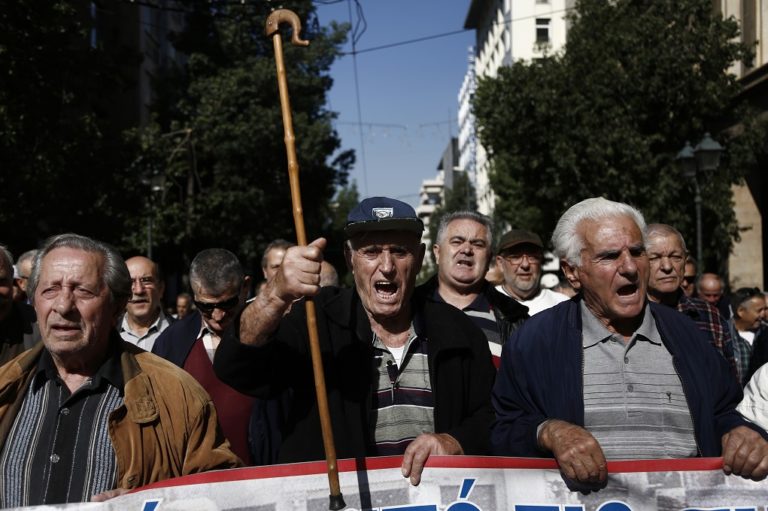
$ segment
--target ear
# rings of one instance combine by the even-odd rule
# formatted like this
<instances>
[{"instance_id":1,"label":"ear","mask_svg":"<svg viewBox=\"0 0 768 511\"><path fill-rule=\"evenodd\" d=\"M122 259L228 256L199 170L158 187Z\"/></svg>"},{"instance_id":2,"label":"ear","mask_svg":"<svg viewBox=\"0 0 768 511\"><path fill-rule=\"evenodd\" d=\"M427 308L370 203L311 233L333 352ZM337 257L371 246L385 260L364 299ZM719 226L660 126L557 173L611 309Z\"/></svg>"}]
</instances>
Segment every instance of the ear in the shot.
<instances>
[{"instance_id":1,"label":"ear","mask_svg":"<svg viewBox=\"0 0 768 511\"><path fill-rule=\"evenodd\" d=\"M126 306L129 298L123 298L114 303L114 307L112 315L112 327L116 328L125 313Z\"/></svg>"},{"instance_id":2,"label":"ear","mask_svg":"<svg viewBox=\"0 0 768 511\"><path fill-rule=\"evenodd\" d=\"M574 289L579 290L581 289L581 286L579 278L579 267L573 266L565 260L561 258L561 266L564 274L566 278Z\"/></svg>"},{"instance_id":3,"label":"ear","mask_svg":"<svg viewBox=\"0 0 768 511\"><path fill-rule=\"evenodd\" d=\"M349 245L349 242L345 242L343 246L344 254L344 258L348 271L354 273L352 265L352 251Z\"/></svg>"},{"instance_id":4,"label":"ear","mask_svg":"<svg viewBox=\"0 0 768 511\"><path fill-rule=\"evenodd\" d=\"M245 275L243 279L243 283L240 294L240 300L245 301L249 292L251 284L251 280L252 280L250 275Z\"/></svg>"},{"instance_id":5,"label":"ear","mask_svg":"<svg viewBox=\"0 0 768 511\"><path fill-rule=\"evenodd\" d=\"M440 257L439 259L440 252L440 248L438 244L434 244L432 248L436 263L439 267L440 263Z\"/></svg>"},{"instance_id":6,"label":"ear","mask_svg":"<svg viewBox=\"0 0 768 511\"><path fill-rule=\"evenodd\" d=\"M418 274L421 270L426 250L426 246L424 243L420 243L419 249L416 256L416 273Z\"/></svg>"}]
</instances>

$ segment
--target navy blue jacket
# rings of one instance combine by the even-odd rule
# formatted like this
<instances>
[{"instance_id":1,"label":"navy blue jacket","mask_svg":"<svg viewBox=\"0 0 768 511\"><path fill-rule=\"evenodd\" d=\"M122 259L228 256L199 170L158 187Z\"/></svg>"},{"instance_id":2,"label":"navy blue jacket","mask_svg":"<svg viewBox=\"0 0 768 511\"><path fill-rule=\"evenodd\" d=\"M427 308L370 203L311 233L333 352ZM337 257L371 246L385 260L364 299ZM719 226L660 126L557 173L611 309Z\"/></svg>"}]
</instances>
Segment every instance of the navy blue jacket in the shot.
<instances>
[{"instance_id":1,"label":"navy blue jacket","mask_svg":"<svg viewBox=\"0 0 768 511\"><path fill-rule=\"evenodd\" d=\"M492 398L497 417L492 427L491 448L495 455L530 457L552 456L538 449L536 431L538 426L546 419L560 419L580 426L584 425L583 379L583 356L580 306L581 300L577 297L533 316L505 344ZM742 399L741 389L730 374L726 361L713 347L691 319L670 308L651 303L650 308L665 347L672 354L674 367L680 377L693 421L696 440L700 457L721 456L721 436L737 426L746 425L766 436L765 432L745 420L734 408Z\"/></svg>"},{"instance_id":2,"label":"navy blue jacket","mask_svg":"<svg viewBox=\"0 0 768 511\"><path fill-rule=\"evenodd\" d=\"M157 339L153 347L152 352L182 368L197 338L202 326L202 318L198 310L194 310L184 318L176 321L163 331Z\"/></svg>"}]
</instances>

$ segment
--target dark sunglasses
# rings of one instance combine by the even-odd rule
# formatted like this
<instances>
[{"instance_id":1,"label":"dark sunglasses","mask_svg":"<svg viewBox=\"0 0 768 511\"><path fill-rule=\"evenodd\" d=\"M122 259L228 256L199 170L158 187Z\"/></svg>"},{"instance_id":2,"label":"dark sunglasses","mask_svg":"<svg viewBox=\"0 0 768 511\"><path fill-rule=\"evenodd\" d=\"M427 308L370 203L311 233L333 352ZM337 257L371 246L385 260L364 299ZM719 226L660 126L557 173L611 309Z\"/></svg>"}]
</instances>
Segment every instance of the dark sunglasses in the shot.
<instances>
[{"instance_id":1,"label":"dark sunglasses","mask_svg":"<svg viewBox=\"0 0 768 511\"><path fill-rule=\"evenodd\" d=\"M695 274L694 276L684 276L683 279L684 280L686 284L691 284L695 283L696 278Z\"/></svg>"},{"instance_id":2,"label":"dark sunglasses","mask_svg":"<svg viewBox=\"0 0 768 511\"><path fill-rule=\"evenodd\" d=\"M236 295L231 298L227 300L219 302L215 302L211 303L194 300L194 303L197 309L204 313L209 314L213 312L217 308L223 311L227 312L236 307L239 303L239 297L240 296Z\"/></svg>"}]
</instances>

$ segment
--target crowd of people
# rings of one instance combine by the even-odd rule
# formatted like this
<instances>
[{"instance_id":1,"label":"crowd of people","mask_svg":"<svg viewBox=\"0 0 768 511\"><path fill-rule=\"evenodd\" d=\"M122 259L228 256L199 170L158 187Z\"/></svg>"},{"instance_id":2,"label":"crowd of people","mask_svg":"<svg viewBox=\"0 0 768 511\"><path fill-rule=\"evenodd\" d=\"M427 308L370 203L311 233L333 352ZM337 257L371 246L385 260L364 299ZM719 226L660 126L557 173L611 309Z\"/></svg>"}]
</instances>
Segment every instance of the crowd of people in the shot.
<instances>
[{"instance_id":1,"label":"crowd of people","mask_svg":"<svg viewBox=\"0 0 768 511\"><path fill-rule=\"evenodd\" d=\"M262 262L263 280L255 297L248 297L252 282L235 254L220 247L198 252L189 268L190 291L176 296L175 315L163 310L164 278L156 262L141 256L125 259L108 244L75 234L60 234L15 260L5 248L0 248L0 497L2 507L109 499L141 485L196 472L253 465L325 459L308 338L306 296L313 299L337 457L402 455L402 475L417 486L431 455L484 455L553 457L573 490L597 490L607 483L607 460L722 456L724 472L760 480L768 474L768 317L765 294L757 288L741 288L727 294L724 280L714 273L699 273L680 232L671 225L647 223L637 208L600 198L586 199L563 212L550 244L561 266L562 280L541 279L547 246L538 234L514 228L495 239L489 218L468 210L443 216L433 248L437 273L417 287L427 248L421 241L425 226L408 204L384 196L364 199L348 214L343 251L354 285L340 288L337 271L322 257L328 241L321 237L304 246L277 239L266 248Z\"/></svg>"}]
</instances>

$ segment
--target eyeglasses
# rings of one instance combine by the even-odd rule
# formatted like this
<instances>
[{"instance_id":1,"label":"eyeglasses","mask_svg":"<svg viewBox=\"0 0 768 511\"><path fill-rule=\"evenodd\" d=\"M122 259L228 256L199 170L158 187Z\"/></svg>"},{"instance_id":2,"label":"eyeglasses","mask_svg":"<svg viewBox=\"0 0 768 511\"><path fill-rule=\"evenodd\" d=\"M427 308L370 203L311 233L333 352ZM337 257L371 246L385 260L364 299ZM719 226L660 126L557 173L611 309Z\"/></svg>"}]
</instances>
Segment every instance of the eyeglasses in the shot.
<instances>
[{"instance_id":1,"label":"eyeglasses","mask_svg":"<svg viewBox=\"0 0 768 511\"><path fill-rule=\"evenodd\" d=\"M695 283L696 277L695 275L690 275L692 276L684 276L683 279L684 282L689 285Z\"/></svg>"},{"instance_id":2,"label":"eyeglasses","mask_svg":"<svg viewBox=\"0 0 768 511\"><path fill-rule=\"evenodd\" d=\"M512 264L516 265L521 264L524 258L526 258L529 264L539 264L542 260L542 256L538 254L518 253L511 254L506 254L501 256Z\"/></svg>"},{"instance_id":3,"label":"eyeglasses","mask_svg":"<svg viewBox=\"0 0 768 511\"><path fill-rule=\"evenodd\" d=\"M215 309L219 309L225 312L228 312L234 308L239 304L239 295L235 295L229 299L219 302L203 302L196 300L194 300L195 307L203 313L208 314L212 313Z\"/></svg>"},{"instance_id":4,"label":"eyeglasses","mask_svg":"<svg viewBox=\"0 0 768 511\"><path fill-rule=\"evenodd\" d=\"M135 284L139 285L140 287L149 288L154 287L156 284L154 277L148 276L143 277L139 277L131 279L132 281L132 285Z\"/></svg>"}]
</instances>

